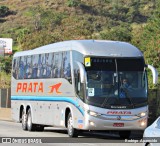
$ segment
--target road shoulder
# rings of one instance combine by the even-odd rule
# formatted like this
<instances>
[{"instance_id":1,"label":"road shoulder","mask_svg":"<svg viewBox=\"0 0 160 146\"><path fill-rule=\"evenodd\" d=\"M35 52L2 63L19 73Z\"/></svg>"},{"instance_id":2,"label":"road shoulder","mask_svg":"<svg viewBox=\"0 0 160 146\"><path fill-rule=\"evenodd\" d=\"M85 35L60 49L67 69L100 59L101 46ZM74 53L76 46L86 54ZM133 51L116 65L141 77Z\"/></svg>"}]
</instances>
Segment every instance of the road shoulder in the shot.
<instances>
[{"instance_id":1,"label":"road shoulder","mask_svg":"<svg viewBox=\"0 0 160 146\"><path fill-rule=\"evenodd\" d=\"M11 108L0 108L0 120L12 121L11 114Z\"/></svg>"}]
</instances>

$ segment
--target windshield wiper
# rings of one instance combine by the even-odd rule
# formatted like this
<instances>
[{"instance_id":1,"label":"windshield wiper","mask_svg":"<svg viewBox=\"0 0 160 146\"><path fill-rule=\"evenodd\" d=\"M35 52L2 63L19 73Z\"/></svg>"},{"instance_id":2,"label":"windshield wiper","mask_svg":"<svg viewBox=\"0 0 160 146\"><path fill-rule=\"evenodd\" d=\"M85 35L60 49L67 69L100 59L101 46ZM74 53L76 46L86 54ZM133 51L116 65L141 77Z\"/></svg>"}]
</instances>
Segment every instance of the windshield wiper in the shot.
<instances>
[{"instance_id":1,"label":"windshield wiper","mask_svg":"<svg viewBox=\"0 0 160 146\"><path fill-rule=\"evenodd\" d=\"M111 97L106 97L103 102L101 106L102 107L106 106L106 104ZM108 104L107 103L107 105L108 105Z\"/></svg>"},{"instance_id":2,"label":"windshield wiper","mask_svg":"<svg viewBox=\"0 0 160 146\"><path fill-rule=\"evenodd\" d=\"M128 99L130 103L133 107L134 109L135 105L127 90L128 89L121 88L121 90L125 92L126 96L123 96Z\"/></svg>"}]
</instances>

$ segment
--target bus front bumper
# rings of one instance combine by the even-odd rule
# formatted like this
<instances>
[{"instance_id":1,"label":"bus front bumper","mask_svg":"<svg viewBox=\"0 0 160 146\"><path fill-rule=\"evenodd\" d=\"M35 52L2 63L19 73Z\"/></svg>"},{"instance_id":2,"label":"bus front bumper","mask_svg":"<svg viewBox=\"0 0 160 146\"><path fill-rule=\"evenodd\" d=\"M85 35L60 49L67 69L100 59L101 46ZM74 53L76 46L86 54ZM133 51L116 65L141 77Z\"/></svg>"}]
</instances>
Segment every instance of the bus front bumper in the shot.
<instances>
[{"instance_id":1,"label":"bus front bumper","mask_svg":"<svg viewBox=\"0 0 160 146\"><path fill-rule=\"evenodd\" d=\"M147 116L145 116L145 117L132 120L132 119L131 115L129 118L126 116L115 116L109 119L110 118L106 119L103 119L99 117L89 116L91 115L86 115L83 129L86 130L144 130L147 126ZM127 119L129 120L126 120Z\"/></svg>"}]
</instances>

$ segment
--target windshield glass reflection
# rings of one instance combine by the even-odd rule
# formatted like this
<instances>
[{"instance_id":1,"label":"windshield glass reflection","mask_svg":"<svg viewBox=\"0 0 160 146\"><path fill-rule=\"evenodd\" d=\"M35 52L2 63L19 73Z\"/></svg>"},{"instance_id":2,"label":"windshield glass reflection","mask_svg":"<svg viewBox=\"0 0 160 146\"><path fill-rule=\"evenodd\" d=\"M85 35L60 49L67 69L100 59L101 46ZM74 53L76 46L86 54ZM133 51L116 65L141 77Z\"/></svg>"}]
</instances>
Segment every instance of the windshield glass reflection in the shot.
<instances>
[{"instance_id":1,"label":"windshield glass reflection","mask_svg":"<svg viewBox=\"0 0 160 146\"><path fill-rule=\"evenodd\" d=\"M144 104L147 104L147 81L146 72L144 71L144 67L140 67L135 69L134 67L128 66L128 68L124 68L126 64L131 65L127 62L125 65L126 60L121 60L117 61L117 71L116 68L112 66L116 66L116 62L115 64L113 60L109 63L112 68L112 70L110 66L110 70L111 71L107 70L103 65L100 69L100 66L96 68L88 69L87 74L87 100L88 104L89 104L101 107L108 108L112 106L124 106L128 107L133 108L137 106L144 106ZM121 63L125 64L122 67ZM126 69L126 71L123 70Z\"/></svg>"}]
</instances>

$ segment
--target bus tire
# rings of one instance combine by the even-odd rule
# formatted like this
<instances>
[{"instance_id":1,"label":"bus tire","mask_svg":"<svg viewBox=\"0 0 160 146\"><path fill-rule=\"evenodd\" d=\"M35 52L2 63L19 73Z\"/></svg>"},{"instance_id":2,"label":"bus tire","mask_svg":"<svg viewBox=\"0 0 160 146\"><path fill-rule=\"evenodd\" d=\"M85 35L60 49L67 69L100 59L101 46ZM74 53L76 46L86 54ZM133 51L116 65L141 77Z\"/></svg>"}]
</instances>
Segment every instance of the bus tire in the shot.
<instances>
[{"instance_id":1,"label":"bus tire","mask_svg":"<svg viewBox=\"0 0 160 146\"><path fill-rule=\"evenodd\" d=\"M78 135L79 133L77 129L73 128L73 121L71 113L68 114L67 123L67 129L69 137L72 137L70 138L74 137L78 137Z\"/></svg>"},{"instance_id":2,"label":"bus tire","mask_svg":"<svg viewBox=\"0 0 160 146\"><path fill-rule=\"evenodd\" d=\"M32 123L32 119L31 110L30 108L27 113L27 127L28 131L34 131L35 129L35 124Z\"/></svg>"},{"instance_id":3,"label":"bus tire","mask_svg":"<svg viewBox=\"0 0 160 146\"><path fill-rule=\"evenodd\" d=\"M22 115L22 129L26 131L27 129L27 114L25 114L25 110L23 108Z\"/></svg>"},{"instance_id":4,"label":"bus tire","mask_svg":"<svg viewBox=\"0 0 160 146\"><path fill-rule=\"evenodd\" d=\"M131 132L132 131L119 131L119 134L120 138L125 139L129 139Z\"/></svg>"},{"instance_id":5,"label":"bus tire","mask_svg":"<svg viewBox=\"0 0 160 146\"><path fill-rule=\"evenodd\" d=\"M146 146L150 146L152 145L148 142L144 145Z\"/></svg>"}]
</instances>

